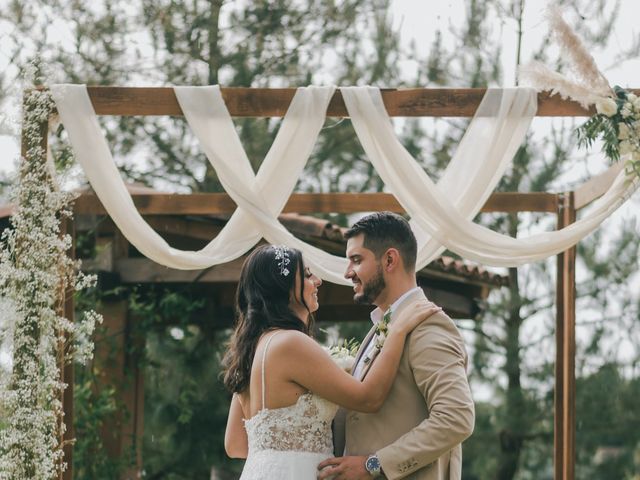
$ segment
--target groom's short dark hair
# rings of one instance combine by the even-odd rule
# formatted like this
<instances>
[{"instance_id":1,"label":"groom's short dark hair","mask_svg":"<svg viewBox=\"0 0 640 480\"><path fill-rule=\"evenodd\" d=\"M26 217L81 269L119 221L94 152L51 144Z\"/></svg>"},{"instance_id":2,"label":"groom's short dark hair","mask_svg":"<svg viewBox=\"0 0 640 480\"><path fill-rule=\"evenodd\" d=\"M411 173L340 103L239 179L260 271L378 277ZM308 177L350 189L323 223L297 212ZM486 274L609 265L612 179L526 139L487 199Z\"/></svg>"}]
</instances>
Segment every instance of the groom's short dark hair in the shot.
<instances>
[{"instance_id":1,"label":"groom's short dark hair","mask_svg":"<svg viewBox=\"0 0 640 480\"><path fill-rule=\"evenodd\" d=\"M402 259L405 270L409 272L415 271L417 252L417 242L414 234L407 220L401 216L391 212L384 211L370 214L360 219L343 234L346 240L359 235L364 234L363 246L373 252L376 258L380 258L388 248L394 248L398 250Z\"/></svg>"}]
</instances>

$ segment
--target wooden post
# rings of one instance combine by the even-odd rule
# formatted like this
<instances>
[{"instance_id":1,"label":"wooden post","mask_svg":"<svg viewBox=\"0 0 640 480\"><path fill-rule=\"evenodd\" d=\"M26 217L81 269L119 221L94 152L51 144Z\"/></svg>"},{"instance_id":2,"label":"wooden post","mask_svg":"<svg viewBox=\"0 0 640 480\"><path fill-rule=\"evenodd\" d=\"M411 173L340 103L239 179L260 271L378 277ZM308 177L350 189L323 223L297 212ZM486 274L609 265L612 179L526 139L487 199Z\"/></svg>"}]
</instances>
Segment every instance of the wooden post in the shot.
<instances>
[{"instance_id":1,"label":"wooden post","mask_svg":"<svg viewBox=\"0 0 640 480\"><path fill-rule=\"evenodd\" d=\"M106 421L102 427L101 435L104 447L109 458L120 458L122 445L121 438L121 426L126 414L121 408L120 397L125 389L124 368L127 344L126 342L127 304L125 300L116 299L114 300L103 300L99 312L104 318L99 332L95 335L96 345L94 359L99 378L99 389L110 387L115 388L118 408Z\"/></svg>"},{"instance_id":2,"label":"wooden post","mask_svg":"<svg viewBox=\"0 0 640 480\"><path fill-rule=\"evenodd\" d=\"M142 445L144 406L144 380L137 353L144 349L144 338L135 332L126 299L119 297L103 299L100 312L103 316L103 323L99 333L96 337L95 361L100 373L99 388L111 387L115 388L118 411L114 413L103 427L101 435L108 456L113 459L126 459L129 463L120 476L124 480L139 478L142 474ZM116 261L128 257L128 243L120 231L116 230L113 235L101 236L96 239L96 245L100 253L99 266L106 271L113 272Z\"/></svg>"},{"instance_id":3,"label":"wooden post","mask_svg":"<svg viewBox=\"0 0 640 480\"><path fill-rule=\"evenodd\" d=\"M144 334L134 331L134 324L141 319L127 315L126 344L133 353L128 353L125 358L126 378L126 386L121 392L123 405L128 412L127 421L122 423L120 434L121 438L121 455L129 455L133 452L135 456L131 458L132 462L122 474L121 479L126 480L141 478L143 467L142 451L144 424L144 379L143 370L140 366L140 354L144 349L145 339Z\"/></svg>"},{"instance_id":4,"label":"wooden post","mask_svg":"<svg viewBox=\"0 0 640 480\"><path fill-rule=\"evenodd\" d=\"M62 394L62 402L64 415L63 419L65 427L65 432L62 436L61 440L63 444L64 460L66 464L66 470L60 473L60 480L73 480L73 442L75 438L74 423L74 386L75 374L73 362L65 362L64 358L66 351L64 344L61 348L61 357L59 366L61 374L61 381L67 385ZM63 307L64 315L69 321L73 322L74 318L74 311L75 307L73 294L74 290L71 286L67 286L63 300L64 304ZM63 224L62 234L69 234L72 239L72 245L69 254L72 258L75 258L75 228L73 220L66 219Z\"/></svg>"},{"instance_id":5,"label":"wooden post","mask_svg":"<svg viewBox=\"0 0 640 480\"><path fill-rule=\"evenodd\" d=\"M575 246L557 256L556 327L556 351L554 411L554 479L559 480L574 480L575 454L575 299L575 272L576 248ZM558 211L558 230L576 221L576 212L573 192L559 194Z\"/></svg>"}]
</instances>

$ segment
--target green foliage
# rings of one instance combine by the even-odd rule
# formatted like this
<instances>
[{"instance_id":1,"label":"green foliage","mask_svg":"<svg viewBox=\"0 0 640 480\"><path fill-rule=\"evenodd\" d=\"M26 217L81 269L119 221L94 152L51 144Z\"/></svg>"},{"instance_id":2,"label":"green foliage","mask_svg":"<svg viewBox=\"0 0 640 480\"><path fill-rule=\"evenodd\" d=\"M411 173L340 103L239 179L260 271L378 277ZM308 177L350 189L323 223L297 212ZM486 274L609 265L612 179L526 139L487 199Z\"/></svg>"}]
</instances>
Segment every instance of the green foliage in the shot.
<instances>
[{"instance_id":1,"label":"green foliage","mask_svg":"<svg viewBox=\"0 0 640 480\"><path fill-rule=\"evenodd\" d=\"M613 88L618 98L616 99L617 109L616 114L610 115L599 113L593 116L576 130L579 146L590 148L597 139L601 138L603 142L603 150L606 156L613 162L618 161L620 157L618 136L619 130L618 123L628 123L631 127L633 123L622 116L621 111L627 97L627 92L617 85Z\"/></svg>"},{"instance_id":2,"label":"green foliage","mask_svg":"<svg viewBox=\"0 0 640 480\"><path fill-rule=\"evenodd\" d=\"M579 146L590 148L597 139L602 137L603 143L603 150L606 156L614 162L619 160L618 141L618 130L617 123L614 118L601 114L597 114L593 116L577 129L578 140Z\"/></svg>"},{"instance_id":3,"label":"green foliage","mask_svg":"<svg viewBox=\"0 0 640 480\"><path fill-rule=\"evenodd\" d=\"M134 451L117 458L113 458L108 455L104 441L104 436L114 415L122 408L117 401L117 393L112 386L101 385L98 379L97 373L90 368L76 369L76 378L74 386L74 428L77 441L74 446L73 467L75 478L89 478L97 480L116 480L120 478L125 468L131 464Z\"/></svg>"},{"instance_id":4,"label":"green foliage","mask_svg":"<svg viewBox=\"0 0 640 480\"><path fill-rule=\"evenodd\" d=\"M598 479L619 478L632 479L640 475L640 466L637 459L638 447L640 443L640 419L637 414L637 399L640 394L640 382L638 378L628 379L621 373L621 366L613 364L604 364L595 372L577 380L576 413L578 420L576 437L578 462L577 463L576 478L594 478Z\"/></svg>"},{"instance_id":5,"label":"green foliage","mask_svg":"<svg viewBox=\"0 0 640 480\"><path fill-rule=\"evenodd\" d=\"M144 468L151 478L181 479L208 478L213 465L218 471L239 473L243 463L227 459L223 446L223 439L230 396L224 389L219 379L219 359L224 349L228 333L224 332L209 335L195 325L154 330L147 335L145 379L145 409ZM176 328L182 333L176 335Z\"/></svg>"}]
</instances>

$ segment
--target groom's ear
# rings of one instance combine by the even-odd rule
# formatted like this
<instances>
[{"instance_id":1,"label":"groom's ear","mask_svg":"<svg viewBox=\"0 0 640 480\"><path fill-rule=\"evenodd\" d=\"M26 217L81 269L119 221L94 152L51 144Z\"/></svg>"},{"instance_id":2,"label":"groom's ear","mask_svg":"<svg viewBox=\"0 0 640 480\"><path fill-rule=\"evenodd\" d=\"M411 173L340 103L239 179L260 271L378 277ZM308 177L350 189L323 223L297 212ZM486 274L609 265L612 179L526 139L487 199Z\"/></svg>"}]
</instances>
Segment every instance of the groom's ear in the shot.
<instances>
[{"instance_id":1,"label":"groom's ear","mask_svg":"<svg viewBox=\"0 0 640 480\"><path fill-rule=\"evenodd\" d=\"M398 250L394 248L389 248L384 254L382 259L382 263L386 272L391 272L398 268L398 267L402 268L402 260Z\"/></svg>"}]
</instances>

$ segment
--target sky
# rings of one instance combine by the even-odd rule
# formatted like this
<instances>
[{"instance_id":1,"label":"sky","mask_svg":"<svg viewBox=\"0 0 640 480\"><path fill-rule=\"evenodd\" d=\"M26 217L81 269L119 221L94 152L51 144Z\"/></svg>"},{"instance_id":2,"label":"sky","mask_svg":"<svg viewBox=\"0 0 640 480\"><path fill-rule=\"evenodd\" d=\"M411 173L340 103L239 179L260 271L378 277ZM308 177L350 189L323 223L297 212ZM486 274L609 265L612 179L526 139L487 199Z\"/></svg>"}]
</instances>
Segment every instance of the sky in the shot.
<instances>
[{"instance_id":1,"label":"sky","mask_svg":"<svg viewBox=\"0 0 640 480\"><path fill-rule=\"evenodd\" d=\"M446 35L449 25L459 25L464 18L466 1L460 0L423 1L419 0L392 0L391 11L394 25L400 29L402 44L407 47L413 41L423 56L427 54L437 30L443 30L445 44L451 38ZM633 84L634 75L640 70L640 58L618 64L611 63L616 52L628 47L638 35L638 21L640 10L640 2L636 0L621 0L619 14L614 28L613 41L607 50L600 52L593 52L596 61L612 84L635 87L640 87L640 82ZM14 101L0 106L0 171L13 171L19 150L19 143L16 137L18 116L16 91ZM547 34L547 27L542 17L543 11L547 2L542 0L527 0L525 4L523 50L523 58L527 59L530 53L527 49L528 45L534 45ZM515 67L516 27L515 22L495 22L493 35L502 37L503 55L504 87L513 86L515 81ZM2 28L0 25L0 70L4 70L9 59L8 52L2 52ZM416 66L406 61L401 67L408 72L415 70ZM7 128L14 131L14 135L6 135ZM613 6L615 2L608 2Z\"/></svg>"}]
</instances>

